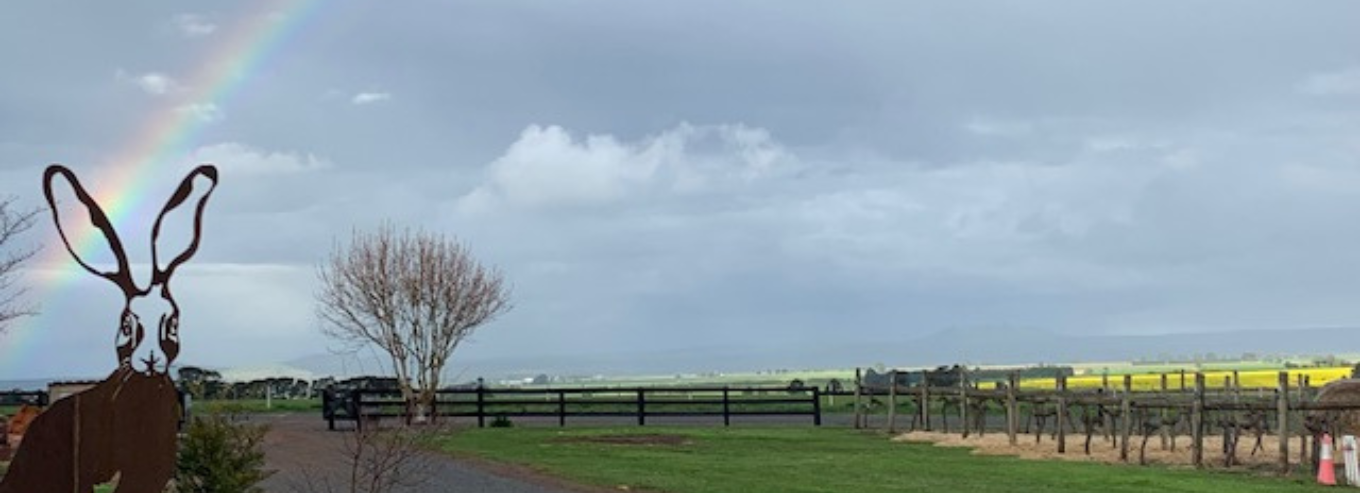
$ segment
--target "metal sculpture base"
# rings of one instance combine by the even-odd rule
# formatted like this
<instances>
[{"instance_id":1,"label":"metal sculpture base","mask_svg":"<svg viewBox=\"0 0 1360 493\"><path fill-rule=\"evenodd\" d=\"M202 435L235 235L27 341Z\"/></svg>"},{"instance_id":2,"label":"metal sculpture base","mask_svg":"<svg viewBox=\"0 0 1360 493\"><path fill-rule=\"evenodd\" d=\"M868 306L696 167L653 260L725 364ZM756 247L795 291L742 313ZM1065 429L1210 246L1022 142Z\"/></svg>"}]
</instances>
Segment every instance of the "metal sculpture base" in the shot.
<instances>
[{"instance_id":1,"label":"metal sculpture base","mask_svg":"<svg viewBox=\"0 0 1360 493\"><path fill-rule=\"evenodd\" d=\"M148 375L121 368L92 389L60 399L35 419L0 485L0 493L92 492L95 485L106 483L118 476L117 493L161 493L174 473L177 425L180 413L176 390L171 380L164 374Z\"/></svg>"}]
</instances>

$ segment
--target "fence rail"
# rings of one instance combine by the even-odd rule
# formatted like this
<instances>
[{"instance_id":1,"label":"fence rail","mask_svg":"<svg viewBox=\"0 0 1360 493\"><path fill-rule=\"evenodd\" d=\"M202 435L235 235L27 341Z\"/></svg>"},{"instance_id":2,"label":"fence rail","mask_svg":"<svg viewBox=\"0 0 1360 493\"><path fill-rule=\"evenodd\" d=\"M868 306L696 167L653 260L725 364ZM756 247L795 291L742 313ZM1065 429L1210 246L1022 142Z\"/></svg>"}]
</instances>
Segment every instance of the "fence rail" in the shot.
<instances>
[{"instance_id":1,"label":"fence rail","mask_svg":"<svg viewBox=\"0 0 1360 493\"><path fill-rule=\"evenodd\" d=\"M477 387L479 388L439 390L427 414L434 419L445 417L477 418L478 427L486 427L488 419L516 417L556 417L559 426L565 426L568 418L595 417L633 417L639 426L646 426L649 417L721 417L724 426L730 425L733 417L773 416L807 416L816 427L822 423L821 390L816 387L791 388L785 387L647 387L625 388L608 387L527 389ZM413 410L397 391L361 389L341 393L323 392L323 415L332 430L336 420L353 420L361 427L366 420L382 418L413 419Z\"/></svg>"}]
</instances>

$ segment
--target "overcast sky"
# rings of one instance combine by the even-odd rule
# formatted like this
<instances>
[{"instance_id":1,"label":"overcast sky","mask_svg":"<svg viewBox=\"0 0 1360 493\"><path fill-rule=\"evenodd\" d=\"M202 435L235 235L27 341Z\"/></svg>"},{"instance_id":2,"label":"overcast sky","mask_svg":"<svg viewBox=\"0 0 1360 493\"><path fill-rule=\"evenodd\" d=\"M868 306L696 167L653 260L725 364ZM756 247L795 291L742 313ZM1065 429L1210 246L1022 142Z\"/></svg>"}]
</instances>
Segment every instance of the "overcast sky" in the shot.
<instances>
[{"instance_id":1,"label":"overcast sky","mask_svg":"<svg viewBox=\"0 0 1360 493\"><path fill-rule=\"evenodd\" d=\"M175 276L175 293L183 306L181 363L225 367L271 363L327 351L313 309L316 267L336 241L385 221L455 235L514 282L515 310L482 329L458 356L549 355L837 340L898 341L953 327L1027 327L1074 333L1135 334L1360 325L1360 5L1353 2L835 2L740 1L366 2L54 2L26 0L0 6L0 193L38 207L42 167L60 161L91 177L142 164L114 159L166 111L190 111L202 127L146 184L146 206L117 225L131 248L191 164L211 160L222 169L199 254ZM121 297L112 284L79 271L53 289L54 270L75 271L46 216L24 240L48 249L27 276L43 314L18 323L0 343L0 378L102 375L116 365L112 344ZM250 71L239 73L229 98L205 98L196 76L261 18L286 24ZM88 180L96 195L118 194Z\"/></svg>"}]
</instances>

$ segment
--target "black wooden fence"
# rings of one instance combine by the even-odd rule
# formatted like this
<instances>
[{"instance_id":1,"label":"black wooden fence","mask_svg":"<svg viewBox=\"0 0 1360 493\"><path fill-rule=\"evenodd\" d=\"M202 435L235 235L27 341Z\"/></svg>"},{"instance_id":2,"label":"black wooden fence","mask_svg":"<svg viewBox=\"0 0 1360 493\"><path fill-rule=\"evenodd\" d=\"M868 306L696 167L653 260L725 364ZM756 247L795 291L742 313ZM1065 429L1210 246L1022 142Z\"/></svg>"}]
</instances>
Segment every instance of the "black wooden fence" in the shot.
<instances>
[{"instance_id":1,"label":"black wooden fence","mask_svg":"<svg viewBox=\"0 0 1360 493\"><path fill-rule=\"evenodd\" d=\"M646 426L648 418L671 417L720 417L726 427L735 417L808 416L817 427L821 425L821 390L816 387L792 388L784 387L730 387L544 388L477 388L439 390L428 414L436 418L453 417L476 418L479 427L486 427L488 419L522 417L557 418L558 426L565 426L569 417L597 417L634 418L639 426ZM411 418L411 412L400 393L388 390L354 390L346 392L327 392L323 394L323 413L333 430L335 420L354 420L361 426L367 420L382 418Z\"/></svg>"}]
</instances>

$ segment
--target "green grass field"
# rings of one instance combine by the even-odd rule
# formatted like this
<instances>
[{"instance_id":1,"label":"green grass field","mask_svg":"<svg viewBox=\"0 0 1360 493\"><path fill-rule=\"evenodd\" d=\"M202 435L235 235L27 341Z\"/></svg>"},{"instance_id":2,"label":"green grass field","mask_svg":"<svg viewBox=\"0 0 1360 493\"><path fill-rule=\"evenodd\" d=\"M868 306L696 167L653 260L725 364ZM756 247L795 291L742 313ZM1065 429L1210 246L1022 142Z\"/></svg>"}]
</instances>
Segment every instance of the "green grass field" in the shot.
<instances>
[{"instance_id":1,"label":"green grass field","mask_svg":"<svg viewBox=\"0 0 1360 493\"><path fill-rule=\"evenodd\" d=\"M321 412L321 399L298 399L294 400L274 399L268 402L264 399L218 400L195 401L191 405L194 414L223 413L234 414L247 413L274 413Z\"/></svg>"},{"instance_id":2,"label":"green grass field","mask_svg":"<svg viewBox=\"0 0 1360 493\"><path fill-rule=\"evenodd\" d=\"M740 492L748 493L829 492L879 493L912 491L1025 492L1035 491L1056 492L1267 492L1316 491L1316 487L1304 481L1234 473L1049 461L1027 461L1006 457L975 456L962 449L939 448L924 444L890 442L884 435L841 429L800 427L716 428L627 428L566 429L526 428L464 430L444 437L438 443L446 451L529 467L564 479L611 488L641 489L674 493ZM659 444L603 443L614 436L669 435L681 443Z\"/></svg>"}]
</instances>

